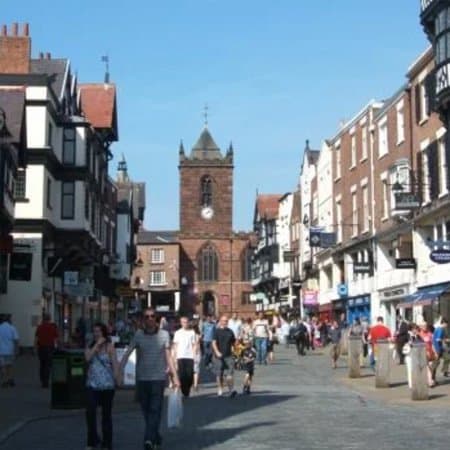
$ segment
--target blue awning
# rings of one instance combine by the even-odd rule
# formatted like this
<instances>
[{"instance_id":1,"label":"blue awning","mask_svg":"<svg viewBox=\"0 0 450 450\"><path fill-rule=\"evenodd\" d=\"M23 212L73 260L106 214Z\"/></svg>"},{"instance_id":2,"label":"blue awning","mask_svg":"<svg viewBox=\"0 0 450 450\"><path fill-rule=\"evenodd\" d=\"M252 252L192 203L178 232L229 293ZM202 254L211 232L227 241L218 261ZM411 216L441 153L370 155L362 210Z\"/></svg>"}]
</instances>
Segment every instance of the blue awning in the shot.
<instances>
[{"instance_id":1,"label":"blue awning","mask_svg":"<svg viewBox=\"0 0 450 450\"><path fill-rule=\"evenodd\" d=\"M446 292L450 290L450 283L443 284L435 285L422 288L419 288L419 290L405 298L405 301L398 305L398 307L409 308L416 306L425 305L429 305L438 300L441 295Z\"/></svg>"}]
</instances>

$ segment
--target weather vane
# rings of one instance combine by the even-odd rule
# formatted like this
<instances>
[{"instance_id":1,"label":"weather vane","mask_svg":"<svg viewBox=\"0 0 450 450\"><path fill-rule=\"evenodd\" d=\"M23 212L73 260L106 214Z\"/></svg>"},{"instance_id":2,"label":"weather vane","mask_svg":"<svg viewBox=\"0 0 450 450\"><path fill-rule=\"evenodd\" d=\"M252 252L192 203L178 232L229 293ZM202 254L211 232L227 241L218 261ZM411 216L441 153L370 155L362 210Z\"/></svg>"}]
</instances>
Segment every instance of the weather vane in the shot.
<instances>
[{"instance_id":1,"label":"weather vane","mask_svg":"<svg viewBox=\"0 0 450 450\"><path fill-rule=\"evenodd\" d=\"M207 104L205 104L204 109L204 114L203 112L204 120L204 124L206 128L208 125L208 112L209 108Z\"/></svg>"}]
</instances>

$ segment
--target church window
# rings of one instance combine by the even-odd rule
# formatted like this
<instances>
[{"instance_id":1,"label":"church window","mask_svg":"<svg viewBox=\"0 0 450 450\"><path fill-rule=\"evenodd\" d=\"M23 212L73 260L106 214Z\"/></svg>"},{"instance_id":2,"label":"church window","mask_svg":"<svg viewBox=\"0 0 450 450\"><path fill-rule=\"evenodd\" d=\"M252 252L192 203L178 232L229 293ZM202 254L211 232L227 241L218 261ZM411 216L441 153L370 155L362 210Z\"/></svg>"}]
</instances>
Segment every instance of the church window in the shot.
<instances>
[{"instance_id":1,"label":"church window","mask_svg":"<svg viewBox=\"0 0 450 450\"><path fill-rule=\"evenodd\" d=\"M252 251L250 247L247 247L243 252L241 260L242 268L242 281L250 281L252 277Z\"/></svg>"},{"instance_id":2,"label":"church window","mask_svg":"<svg viewBox=\"0 0 450 450\"><path fill-rule=\"evenodd\" d=\"M210 282L218 280L218 257L216 251L210 244L201 250L198 257L198 281L206 281Z\"/></svg>"},{"instance_id":3,"label":"church window","mask_svg":"<svg viewBox=\"0 0 450 450\"><path fill-rule=\"evenodd\" d=\"M201 181L201 206L212 206L212 181L211 177L208 176L204 176Z\"/></svg>"}]
</instances>

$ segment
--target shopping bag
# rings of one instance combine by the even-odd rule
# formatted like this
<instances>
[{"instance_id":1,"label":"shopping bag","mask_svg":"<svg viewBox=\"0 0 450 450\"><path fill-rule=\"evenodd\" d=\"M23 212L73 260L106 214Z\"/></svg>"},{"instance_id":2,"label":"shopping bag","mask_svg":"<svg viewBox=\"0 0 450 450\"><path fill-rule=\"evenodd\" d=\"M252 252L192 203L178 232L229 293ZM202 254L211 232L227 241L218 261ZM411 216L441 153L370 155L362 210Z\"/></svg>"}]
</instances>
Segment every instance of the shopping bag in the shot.
<instances>
[{"instance_id":1,"label":"shopping bag","mask_svg":"<svg viewBox=\"0 0 450 450\"><path fill-rule=\"evenodd\" d=\"M181 394L179 390L175 389L169 394L168 399L168 414L167 418L168 428L173 428L181 426L182 419L183 415L183 407Z\"/></svg>"}]
</instances>

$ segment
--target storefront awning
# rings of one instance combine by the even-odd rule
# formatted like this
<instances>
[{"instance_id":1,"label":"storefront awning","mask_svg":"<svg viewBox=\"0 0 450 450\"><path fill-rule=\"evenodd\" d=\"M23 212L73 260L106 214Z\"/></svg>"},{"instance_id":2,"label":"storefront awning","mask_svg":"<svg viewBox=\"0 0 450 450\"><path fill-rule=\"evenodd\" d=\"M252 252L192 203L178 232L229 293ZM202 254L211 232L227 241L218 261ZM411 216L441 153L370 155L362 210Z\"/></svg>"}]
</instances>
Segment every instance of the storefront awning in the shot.
<instances>
[{"instance_id":1,"label":"storefront awning","mask_svg":"<svg viewBox=\"0 0 450 450\"><path fill-rule=\"evenodd\" d=\"M404 302L398 305L398 307L403 308L411 308L415 306L424 306L432 304L435 300L436 302L442 294L450 290L450 282L445 284L436 285L425 287L420 289L416 292L406 297Z\"/></svg>"}]
</instances>

